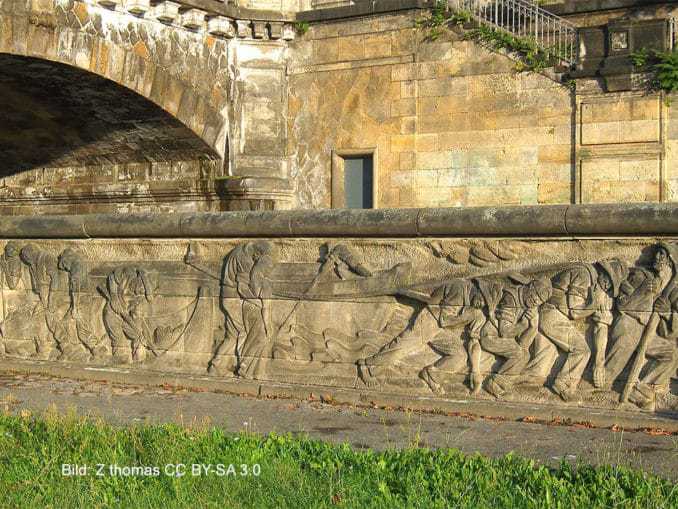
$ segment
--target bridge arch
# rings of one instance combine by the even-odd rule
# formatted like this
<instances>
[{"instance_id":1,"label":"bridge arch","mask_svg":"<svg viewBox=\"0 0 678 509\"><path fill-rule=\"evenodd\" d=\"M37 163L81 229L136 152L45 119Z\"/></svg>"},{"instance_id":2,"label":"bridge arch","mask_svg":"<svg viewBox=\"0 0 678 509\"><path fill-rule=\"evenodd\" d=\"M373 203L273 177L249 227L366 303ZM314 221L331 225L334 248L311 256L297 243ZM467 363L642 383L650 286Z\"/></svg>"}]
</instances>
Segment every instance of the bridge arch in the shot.
<instances>
[{"instance_id":1,"label":"bridge arch","mask_svg":"<svg viewBox=\"0 0 678 509\"><path fill-rule=\"evenodd\" d=\"M101 76L133 91L154 103L184 124L223 158L227 155L229 88L227 41L151 20L142 19L125 13L108 10L100 6L72 0L0 0L0 54L31 57L65 64Z\"/></svg>"}]
</instances>

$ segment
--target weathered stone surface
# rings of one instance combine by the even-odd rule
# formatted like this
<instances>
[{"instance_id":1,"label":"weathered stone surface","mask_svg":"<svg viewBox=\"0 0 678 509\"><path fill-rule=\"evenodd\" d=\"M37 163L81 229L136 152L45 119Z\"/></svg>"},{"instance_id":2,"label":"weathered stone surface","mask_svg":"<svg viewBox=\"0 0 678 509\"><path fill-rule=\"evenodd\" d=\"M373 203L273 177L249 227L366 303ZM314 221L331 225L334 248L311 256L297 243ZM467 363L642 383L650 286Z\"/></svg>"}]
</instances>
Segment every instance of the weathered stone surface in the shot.
<instances>
[{"instance_id":1,"label":"weathered stone surface","mask_svg":"<svg viewBox=\"0 0 678 509\"><path fill-rule=\"evenodd\" d=\"M94 75L78 80L76 71L54 67L58 72L39 72L50 67L47 63L31 65L3 56L8 73L2 75L3 97L27 111L41 109L19 97L24 92L12 75L30 74L39 87L53 81L55 99L64 95L75 104L87 103L87 97L98 97L89 107L97 113L92 114L68 106L58 116L32 111L41 118L8 128L15 134L0 133L3 138L18 137L38 146L34 154L16 153L12 147L0 146L1 164L11 172L19 164L53 176L78 172L84 179L97 165L110 181L94 177L101 186L95 191L89 182L74 182L67 192L52 189L52 181L46 179L47 190L11 185L3 191L10 202L0 205L1 213L18 214L31 212L42 214L71 212L223 210L233 208L284 208L290 200L286 185L267 196L258 189L228 197L220 196L214 179L227 175L285 178L284 131L285 91L281 88L276 100L260 105L248 90L235 90L247 83L257 87L259 76L240 76L240 68L254 67L284 68L282 48L286 42L270 40L267 29L262 40L226 40L213 35L229 37L228 22L224 17L211 24L213 36L202 30L206 11L196 8L179 13L179 3L167 1L150 5L137 2L102 9L97 3L49 1L25 5L19 0L1 0L0 5L0 51L12 55L24 55L62 63L115 82L151 101L184 124L159 113L155 119L135 118L133 113L123 111L128 101L151 111L139 98L129 99L129 92L108 85L94 86ZM74 132L79 127L100 142L100 146L74 147ZM149 182L165 172L168 160L173 163L164 180L179 178L175 190ZM92 125L97 115L125 124L116 131ZM50 141L40 138L46 129L59 139L58 148L50 154ZM141 175L133 165L147 162L146 176L135 183L127 175ZM253 152L264 159L260 162L239 161ZM240 129L241 123L255 124L262 120L262 129ZM269 77L265 77L258 88L267 88ZM117 166L124 177L116 182Z\"/></svg>"},{"instance_id":2,"label":"weathered stone surface","mask_svg":"<svg viewBox=\"0 0 678 509\"><path fill-rule=\"evenodd\" d=\"M634 207L559 207L477 210L465 228L473 234L454 238L433 235L423 220L426 210L319 213L312 232L327 232L332 239L309 238L310 213L240 213L200 216L131 216L127 222L112 223L104 217L36 218L3 218L0 224L6 237L24 233L29 238L3 241L0 259L1 313L0 355L6 362L29 359L76 366L118 366L140 375L149 372L194 374L210 380L233 379L308 385L355 389L369 393L431 397L433 402L464 398L652 411L673 416L678 410L676 321L678 317L678 241L671 235L659 241L648 234L608 239L626 231L621 219L634 213L648 220L675 224L676 207L642 206ZM566 219L571 237L548 229L510 238L498 222L528 224L538 210L546 223ZM599 224L606 210L612 218L606 230L587 237L573 235L574 225ZM244 236L267 235L259 240L190 238L186 236L237 233L239 227ZM381 233L365 226L386 223L389 216L400 221ZM497 236L478 237L476 225L485 223ZM418 226L421 239L402 227L407 223ZM448 233L462 231L460 222L451 221ZM356 223L353 238L337 235L351 228ZM450 217L462 218L458 211L450 211ZM150 238L149 231L167 238Z\"/></svg>"},{"instance_id":3,"label":"weathered stone surface","mask_svg":"<svg viewBox=\"0 0 678 509\"><path fill-rule=\"evenodd\" d=\"M6 238L134 238L138 237L173 238L185 238L330 237L349 238L372 237L494 237L530 235L542 237L652 235L671 235L678 230L678 211L674 204L637 203L633 204L559 205L550 206L453 208L439 209L385 209L377 210L275 211L163 214L112 214L30 216L0 216L0 230Z\"/></svg>"},{"instance_id":4,"label":"weathered stone surface","mask_svg":"<svg viewBox=\"0 0 678 509\"><path fill-rule=\"evenodd\" d=\"M22 155L28 170L5 182L3 214L168 211L174 212L338 207L343 201L331 198L340 172L332 173L334 154L374 155L374 208L522 205L676 200L676 143L676 106L659 93L611 92L596 79L579 77L575 91L551 72L520 74L512 57L465 39L461 28L447 31L433 42L416 22L424 13L424 2L380 1L298 16L315 21L305 33L294 34L292 14L247 10L254 7L299 10L311 4L281 1L226 6L197 0L178 8L178 3L113 3L104 8L92 1L26 3L19 0L0 0L0 52L61 62L115 82L154 102L209 146L221 160L200 157L198 145L178 146L168 140L186 139L178 127L156 145L134 141L134 151L113 141L107 148L72 149L44 164ZM669 15L670 10L655 8L612 26L611 31L641 24L645 35L653 24L640 18ZM587 58L606 51L606 31L600 29ZM22 139L35 139L40 153L42 131L23 127ZM261 179L277 179L281 187L267 190ZM0 146L5 160L14 161L18 155ZM236 187L219 181L225 177L240 177ZM41 188L52 176L69 187L51 185ZM139 168L138 152L146 153L146 168ZM653 38L633 38L633 44L652 43Z\"/></svg>"},{"instance_id":5,"label":"weathered stone surface","mask_svg":"<svg viewBox=\"0 0 678 509\"><path fill-rule=\"evenodd\" d=\"M412 12L390 17L399 21L384 25L377 33L357 30L358 22L346 20L333 23L334 31L312 26L308 35L294 43L292 58L303 61L304 66L292 70L289 85L288 151L295 159L290 176L297 185L296 206L305 208L328 207L331 182L327 177L332 163L327 147L337 151L376 151L377 206L460 206L553 203L569 203L572 195L560 189L556 192L544 188L555 184L545 175L537 175L541 163L532 155L561 145L566 147L563 164L572 164L574 137L571 91L541 75L525 77L515 71L513 62L505 56L493 53L450 32L433 42L425 40L426 32L415 27L416 14ZM407 61L386 61L395 47L399 48L398 57ZM404 165L404 152L414 158L414 164ZM490 158L476 152L489 149L495 152ZM351 61L351 66L338 66L337 62ZM402 170L410 170L411 176L404 179Z\"/></svg>"}]
</instances>

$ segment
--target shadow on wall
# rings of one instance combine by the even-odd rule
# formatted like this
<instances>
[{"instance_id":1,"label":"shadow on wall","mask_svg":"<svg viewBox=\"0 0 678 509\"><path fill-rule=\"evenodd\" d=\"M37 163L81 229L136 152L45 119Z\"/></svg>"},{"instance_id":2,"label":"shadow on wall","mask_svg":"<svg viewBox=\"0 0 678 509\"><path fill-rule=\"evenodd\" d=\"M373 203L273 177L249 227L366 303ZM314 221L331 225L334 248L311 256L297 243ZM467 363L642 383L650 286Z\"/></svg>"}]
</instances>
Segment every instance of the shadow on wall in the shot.
<instances>
[{"instance_id":1,"label":"shadow on wall","mask_svg":"<svg viewBox=\"0 0 678 509\"><path fill-rule=\"evenodd\" d=\"M113 82L69 66L38 59L1 54L0 59L0 178L35 169L93 166L133 163L183 161L201 159L218 159L217 155L187 127L150 101Z\"/></svg>"}]
</instances>

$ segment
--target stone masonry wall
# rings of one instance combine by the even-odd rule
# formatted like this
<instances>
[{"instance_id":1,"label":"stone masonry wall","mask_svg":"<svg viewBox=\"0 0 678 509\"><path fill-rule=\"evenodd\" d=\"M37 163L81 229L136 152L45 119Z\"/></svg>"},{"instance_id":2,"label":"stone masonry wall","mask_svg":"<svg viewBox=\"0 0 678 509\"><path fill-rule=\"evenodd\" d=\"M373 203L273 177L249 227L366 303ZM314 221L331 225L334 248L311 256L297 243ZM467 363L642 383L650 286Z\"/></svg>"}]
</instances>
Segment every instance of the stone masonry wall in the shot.
<instances>
[{"instance_id":1,"label":"stone masonry wall","mask_svg":"<svg viewBox=\"0 0 678 509\"><path fill-rule=\"evenodd\" d=\"M68 190L60 189L61 201L47 197L45 203L29 200L23 207L13 203L2 208L7 213L59 213L143 210L222 210L260 208L285 208L289 200L286 178L287 169L284 118L286 107L284 61L287 33L292 26L279 22L272 28L265 22L238 21L222 18L220 27L207 32L204 11L163 12L162 5L137 6L127 3L106 8L93 1L53 0L0 0L0 53L58 62L97 75L127 88L159 106L188 129L163 132L160 155L155 158L153 146L143 155L153 162L121 170L119 182L116 168L84 162L73 164L82 154L76 152L34 164L31 170L43 176L39 179L27 178L28 187L69 185ZM222 161L189 162L185 154L167 154L184 139L187 130L191 131L217 154ZM120 191L121 181L135 181L130 187L143 191L136 204L118 206L105 200L81 205L70 200L89 200L90 196L74 186L80 184L89 189L94 183L101 195L126 201L135 192ZM87 175L84 179L73 179L60 168L78 167L76 173ZM15 172L12 161L5 159L0 162L2 172ZM32 129L25 126L17 131L30 138ZM127 93L123 90L116 101L124 101ZM189 183L181 180L184 173L190 174ZM90 146L90 156L100 149ZM115 98L109 105L115 110Z\"/></svg>"},{"instance_id":2,"label":"stone masonry wall","mask_svg":"<svg viewBox=\"0 0 678 509\"><path fill-rule=\"evenodd\" d=\"M277 385L300 391L345 391L366 400L390 396L400 403L417 398L432 410L453 400L488 402L500 410L504 404L555 405L560 408L592 408L676 418L678 410L678 208L668 205L573 206L361 211L316 211L108 216L57 216L49 218L0 218L0 371L18 366L75 370L96 369L97 376L138 376L192 377L199 386L219 387L219 383Z\"/></svg>"},{"instance_id":3,"label":"stone masonry wall","mask_svg":"<svg viewBox=\"0 0 678 509\"><path fill-rule=\"evenodd\" d=\"M294 162L299 207L330 207L331 151L376 148L377 207L416 206L467 206L493 204L569 203L573 193L572 179L573 95L570 89L540 74L516 73L516 62L449 32L434 42L423 41L427 32L416 29L415 20L423 14L419 11L312 25L307 35L294 42L290 69L289 150Z\"/></svg>"},{"instance_id":4,"label":"stone masonry wall","mask_svg":"<svg viewBox=\"0 0 678 509\"><path fill-rule=\"evenodd\" d=\"M333 153L375 153L376 207L458 206L612 202L676 200L676 108L665 96L642 89L632 93L609 93L600 80L577 80L576 89L556 81L554 73L517 73L515 59L462 39L463 31L449 31L434 41L426 41L426 31L414 26L425 11L412 10L405 13L349 19L312 24L307 34L292 43L289 83L288 149L291 159L291 177L296 187L297 207L332 207Z\"/></svg>"}]
</instances>

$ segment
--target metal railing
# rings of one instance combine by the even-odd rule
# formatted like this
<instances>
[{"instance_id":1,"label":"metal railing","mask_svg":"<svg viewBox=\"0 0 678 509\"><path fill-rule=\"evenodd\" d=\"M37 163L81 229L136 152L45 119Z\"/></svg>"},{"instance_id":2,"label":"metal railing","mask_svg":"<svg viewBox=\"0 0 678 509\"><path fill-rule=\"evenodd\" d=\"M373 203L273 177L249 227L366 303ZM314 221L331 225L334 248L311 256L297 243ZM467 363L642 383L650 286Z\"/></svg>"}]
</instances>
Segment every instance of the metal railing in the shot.
<instances>
[{"instance_id":1,"label":"metal railing","mask_svg":"<svg viewBox=\"0 0 678 509\"><path fill-rule=\"evenodd\" d=\"M453 10L467 13L477 22L495 29L507 32L518 38L532 41L541 51L565 64L572 66L576 64L578 59L578 37L575 25L541 8L534 2L527 0L448 0L448 6Z\"/></svg>"}]
</instances>

